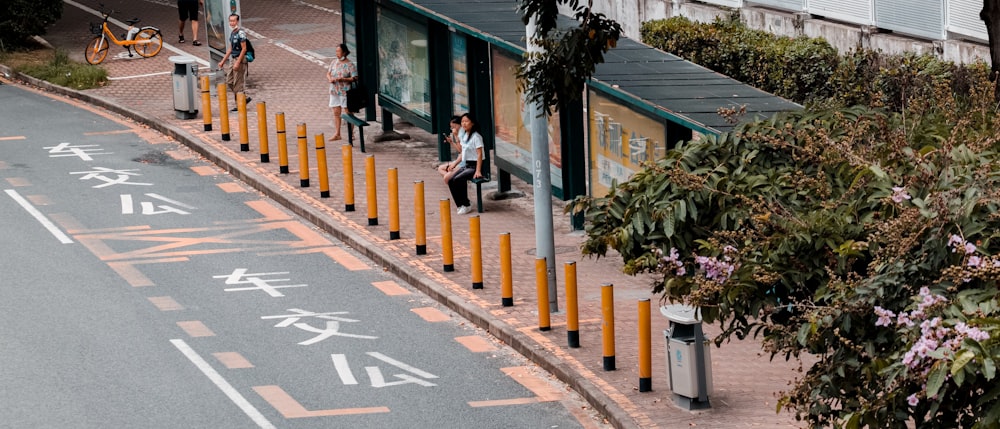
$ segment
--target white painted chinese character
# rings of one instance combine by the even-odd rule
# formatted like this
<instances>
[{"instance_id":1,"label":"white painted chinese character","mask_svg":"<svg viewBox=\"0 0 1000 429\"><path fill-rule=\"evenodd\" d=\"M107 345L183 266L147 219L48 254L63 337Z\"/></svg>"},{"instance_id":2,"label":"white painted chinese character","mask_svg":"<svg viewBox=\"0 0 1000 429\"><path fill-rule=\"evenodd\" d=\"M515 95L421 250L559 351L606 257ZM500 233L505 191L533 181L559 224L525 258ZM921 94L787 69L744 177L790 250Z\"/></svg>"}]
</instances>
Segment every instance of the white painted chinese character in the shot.
<instances>
[{"instance_id":1,"label":"white painted chinese character","mask_svg":"<svg viewBox=\"0 0 1000 429\"><path fill-rule=\"evenodd\" d=\"M367 352L368 355L410 373L393 374L392 376L399 381L386 382L384 377L379 367L373 366L366 366L365 368L373 387L379 388L395 386L405 384L417 384L426 387L432 387L437 385L424 379L436 379L438 376L414 367L377 352ZM334 366L343 384L348 385L356 385L358 382L349 366L346 356L342 354L331 354ZM413 374L422 378L418 378L409 374Z\"/></svg>"},{"instance_id":2,"label":"white painted chinese character","mask_svg":"<svg viewBox=\"0 0 1000 429\"><path fill-rule=\"evenodd\" d=\"M190 214L189 212L169 205L156 205L155 207L153 202L140 202L141 214L146 215L152 215L170 213L174 213L184 215ZM132 195L128 194L120 194L122 210L122 214L133 214L135 213ZM157 199L165 202L191 210L195 209L195 207L170 199L154 193L146 193L145 195L151 198Z\"/></svg>"},{"instance_id":3,"label":"white painted chinese character","mask_svg":"<svg viewBox=\"0 0 1000 429\"><path fill-rule=\"evenodd\" d=\"M105 183L93 186L93 188L100 188L117 184L144 186L152 186L152 183L129 182L128 180L133 176L139 176L139 173L132 173L137 169L117 170L101 167L96 167L93 171L73 172L69 174L78 175L83 175L79 180L84 180L97 179ZM114 178L109 176L117 176Z\"/></svg>"},{"instance_id":4,"label":"white painted chinese character","mask_svg":"<svg viewBox=\"0 0 1000 429\"><path fill-rule=\"evenodd\" d=\"M324 340L333 336L363 339L376 339L379 337L344 333L339 332L340 322L352 323L359 322L359 320L352 319L336 316L343 314L348 314L348 312L337 312L317 313L294 308L287 310L294 314L290 314L271 316L263 316L262 319L284 319L274 326L284 328L284 327L293 326L306 331L316 333L316 337L297 343L301 345L310 345ZM318 328L308 324L299 322L303 317L314 317L327 320L325 328Z\"/></svg>"},{"instance_id":5,"label":"white painted chinese character","mask_svg":"<svg viewBox=\"0 0 1000 429\"><path fill-rule=\"evenodd\" d=\"M92 161L93 159L90 155L99 155L112 154L109 152L102 152L102 149L91 149L100 146L98 145L72 145L67 142L63 142L55 146L45 147L43 148L49 150L50 157L70 157L74 156L86 161Z\"/></svg>"},{"instance_id":6,"label":"white painted chinese character","mask_svg":"<svg viewBox=\"0 0 1000 429\"><path fill-rule=\"evenodd\" d=\"M272 297L283 297L284 295L277 290L282 288L304 287L308 284L282 285L272 285L271 282L280 282L291 281L287 278L271 279L265 279L262 277L288 274L288 272L254 273L247 273L248 269L239 268L234 270L231 274L213 276L213 278L225 278L225 284L229 285L250 284L254 286L223 289L227 292L235 291L262 290Z\"/></svg>"}]
</instances>

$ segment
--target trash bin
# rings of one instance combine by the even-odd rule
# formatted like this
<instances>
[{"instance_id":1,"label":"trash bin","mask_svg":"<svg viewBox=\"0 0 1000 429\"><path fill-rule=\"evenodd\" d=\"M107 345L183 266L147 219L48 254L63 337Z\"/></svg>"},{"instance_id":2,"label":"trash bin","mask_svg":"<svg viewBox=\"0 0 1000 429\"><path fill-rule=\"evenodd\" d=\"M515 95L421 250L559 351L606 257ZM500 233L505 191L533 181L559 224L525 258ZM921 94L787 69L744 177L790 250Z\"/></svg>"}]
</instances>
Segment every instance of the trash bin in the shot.
<instances>
[{"instance_id":1,"label":"trash bin","mask_svg":"<svg viewBox=\"0 0 1000 429\"><path fill-rule=\"evenodd\" d=\"M180 119L192 119L196 117L198 112L196 100L196 93L198 88L197 81L197 64L195 58L187 56L172 56L168 59L174 64L173 81L173 97L175 116Z\"/></svg>"},{"instance_id":2,"label":"trash bin","mask_svg":"<svg viewBox=\"0 0 1000 429\"><path fill-rule=\"evenodd\" d=\"M670 322L668 330L664 331L668 373L669 380L675 403L688 410L711 408L708 396L713 392L710 350L709 340L704 337L699 309L685 305L677 304L660 307L661 312Z\"/></svg>"}]
</instances>

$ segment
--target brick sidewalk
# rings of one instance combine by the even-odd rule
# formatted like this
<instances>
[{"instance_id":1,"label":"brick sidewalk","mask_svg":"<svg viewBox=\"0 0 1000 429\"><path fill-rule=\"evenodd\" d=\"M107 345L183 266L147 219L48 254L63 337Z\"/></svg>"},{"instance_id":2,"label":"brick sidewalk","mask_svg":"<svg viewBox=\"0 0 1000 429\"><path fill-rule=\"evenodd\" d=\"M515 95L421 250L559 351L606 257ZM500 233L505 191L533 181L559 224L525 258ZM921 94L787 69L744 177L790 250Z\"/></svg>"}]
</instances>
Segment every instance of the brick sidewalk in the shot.
<instances>
[{"instance_id":1,"label":"brick sidewalk","mask_svg":"<svg viewBox=\"0 0 1000 429\"><path fill-rule=\"evenodd\" d=\"M436 169L436 137L403 122L394 123L396 130L410 134L409 140L374 143L371 138L380 132L381 124L373 122L367 130L366 154L353 147L356 212L344 212L341 147L346 141L327 143L331 198L320 198L313 137L316 133L333 134L324 68L308 56L326 61L341 38L339 0L243 2L243 25L261 38L252 38L258 58L251 66L248 92L254 99L248 109L249 152L239 152L240 132L235 112L230 115L231 142L221 141L217 104L212 106L214 131L204 133L202 119L176 120L172 100L172 80L168 46L154 59L114 59L120 48L113 47L104 66L113 79L107 87L74 94L92 103L108 107L180 140L243 181L316 224L507 343L572 386L619 427L799 427L791 414L776 414L777 395L797 373L798 363L763 357L757 340L733 341L711 350L714 387L711 409L691 413L673 405L665 363L663 332L668 324L658 311L658 297L650 294L647 279L621 274L621 258L612 256L598 260L583 257L578 251L584 235L572 231L561 201L553 201L557 276L560 291L559 308L565 310L563 263L576 260L579 294L581 348L567 348L564 312L552 314L552 331L539 332L535 295L533 205L531 187L514 178L514 187L527 196L501 201L485 199L486 212L481 214L484 290L471 290L469 235L469 217L452 214L456 272L442 272L439 201L450 196ZM165 43L207 60L207 49L177 44L175 2L152 0L133 2L104 0L107 7L122 11L118 18L141 16L144 24L163 28ZM80 61L88 36L88 22L99 20L66 3L63 18L50 29L46 39ZM653 303L653 392L638 393L638 301L649 298ZM617 371L604 371L602 363L600 284L614 284ZM500 306L499 233L511 232L515 306ZM428 255L416 256L414 250L413 182L424 181ZM390 241L386 169L398 169L401 239ZM376 162L379 225L369 227L365 189L365 159L370 155ZM286 117L290 174L278 174L274 114L281 112ZM296 125L306 123L311 188L300 188ZM256 102L265 101L272 163L259 162ZM495 190L495 181L484 186L484 194ZM709 336L718 332L716 326L705 326Z\"/></svg>"}]
</instances>

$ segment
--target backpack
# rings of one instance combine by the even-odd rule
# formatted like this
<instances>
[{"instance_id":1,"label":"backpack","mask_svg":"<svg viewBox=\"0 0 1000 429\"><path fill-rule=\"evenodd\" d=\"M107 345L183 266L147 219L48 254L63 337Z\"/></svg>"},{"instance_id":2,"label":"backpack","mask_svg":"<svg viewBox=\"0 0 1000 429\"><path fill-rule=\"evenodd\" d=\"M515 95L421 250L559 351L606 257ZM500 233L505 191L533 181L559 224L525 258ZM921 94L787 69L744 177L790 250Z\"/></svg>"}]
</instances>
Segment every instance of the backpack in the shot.
<instances>
[{"instance_id":1,"label":"backpack","mask_svg":"<svg viewBox=\"0 0 1000 429\"><path fill-rule=\"evenodd\" d=\"M255 57L255 51L253 46L248 37L246 40L246 49L247 51L245 55L247 62L253 62Z\"/></svg>"}]
</instances>

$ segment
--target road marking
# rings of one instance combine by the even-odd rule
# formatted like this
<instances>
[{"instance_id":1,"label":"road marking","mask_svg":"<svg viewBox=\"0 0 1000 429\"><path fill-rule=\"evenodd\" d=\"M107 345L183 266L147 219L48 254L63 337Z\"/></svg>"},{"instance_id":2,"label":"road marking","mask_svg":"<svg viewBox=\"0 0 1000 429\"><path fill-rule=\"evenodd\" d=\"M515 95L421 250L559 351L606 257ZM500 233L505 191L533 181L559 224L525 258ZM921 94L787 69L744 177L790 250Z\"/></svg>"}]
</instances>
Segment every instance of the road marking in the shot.
<instances>
[{"instance_id":1,"label":"road marking","mask_svg":"<svg viewBox=\"0 0 1000 429\"><path fill-rule=\"evenodd\" d=\"M24 140L27 138L24 136L8 136L4 137L0 137L0 141L5 141L20 140Z\"/></svg>"},{"instance_id":2,"label":"road marking","mask_svg":"<svg viewBox=\"0 0 1000 429\"><path fill-rule=\"evenodd\" d=\"M12 177L5 180L12 186L17 187L24 187L31 186L31 182L26 178Z\"/></svg>"},{"instance_id":3,"label":"road marking","mask_svg":"<svg viewBox=\"0 0 1000 429\"><path fill-rule=\"evenodd\" d=\"M102 131L90 132L86 132L82 135L89 136L97 136L110 135L127 134L136 133L136 130L132 129L127 129L123 130Z\"/></svg>"},{"instance_id":4,"label":"road marking","mask_svg":"<svg viewBox=\"0 0 1000 429\"><path fill-rule=\"evenodd\" d=\"M196 352L181 339L171 339L171 343L179 350L235 404L260 427L268 429L276 427L271 423L230 384Z\"/></svg>"},{"instance_id":5,"label":"road marking","mask_svg":"<svg viewBox=\"0 0 1000 429\"><path fill-rule=\"evenodd\" d=\"M214 336L215 334L205 325L199 321L180 321L176 324L187 333L190 337L201 337Z\"/></svg>"},{"instance_id":6,"label":"road marking","mask_svg":"<svg viewBox=\"0 0 1000 429\"><path fill-rule=\"evenodd\" d=\"M381 291L385 294L389 296L407 295L411 293L410 292L393 281L383 281L379 282L373 282L372 285Z\"/></svg>"},{"instance_id":7,"label":"road marking","mask_svg":"<svg viewBox=\"0 0 1000 429\"><path fill-rule=\"evenodd\" d=\"M347 408L341 409L330 409L310 411L305 408L280 387L273 385L268 386L256 386L252 388L286 418L290 419L295 418L350 415L363 414L384 413L391 412L388 407Z\"/></svg>"},{"instance_id":8,"label":"road marking","mask_svg":"<svg viewBox=\"0 0 1000 429\"><path fill-rule=\"evenodd\" d=\"M155 283L147 277L140 271L136 267L136 265L155 263L185 262L190 259L183 257L177 257L175 258L163 258L150 260L134 261L113 261L107 262L108 266L112 269L123 279L133 287L140 287L155 286Z\"/></svg>"},{"instance_id":9,"label":"road marking","mask_svg":"<svg viewBox=\"0 0 1000 429\"><path fill-rule=\"evenodd\" d=\"M40 212L18 193L14 190L8 189L4 191L16 202L40 223L63 244L72 244L73 240L71 239L64 233L50 220L46 216Z\"/></svg>"},{"instance_id":10,"label":"road marking","mask_svg":"<svg viewBox=\"0 0 1000 429\"><path fill-rule=\"evenodd\" d=\"M235 193L246 192L245 188L237 183L233 182L229 182L227 183L221 183L217 184L217 188L218 187L225 192L230 193Z\"/></svg>"},{"instance_id":11,"label":"road marking","mask_svg":"<svg viewBox=\"0 0 1000 429\"><path fill-rule=\"evenodd\" d=\"M415 308L410 310L415 313L426 321L431 322L441 322L450 320L449 316L437 309L432 307L425 307L421 308Z\"/></svg>"},{"instance_id":12,"label":"road marking","mask_svg":"<svg viewBox=\"0 0 1000 429\"><path fill-rule=\"evenodd\" d=\"M488 352L497 350L496 347L481 336L465 336L461 337L456 337L455 340L474 353Z\"/></svg>"},{"instance_id":13,"label":"road marking","mask_svg":"<svg viewBox=\"0 0 1000 429\"><path fill-rule=\"evenodd\" d=\"M37 206L43 206L52 205L52 201L48 197L44 195L30 195L25 197L34 205Z\"/></svg>"},{"instance_id":14,"label":"road marking","mask_svg":"<svg viewBox=\"0 0 1000 429\"><path fill-rule=\"evenodd\" d=\"M345 355L341 354L330 354L335 368L343 384L348 385L357 385L358 381L351 370Z\"/></svg>"},{"instance_id":15,"label":"road marking","mask_svg":"<svg viewBox=\"0 0 1000 429\"><path fill-rule=\"evenodd\" d=\"M121 80L139 78L149 77L163 75L171 74L173 72L158 72L154 73L151 73L139 75L126 76L120 77L109 77L106 79L110 81Z\"/></svg>"},{"instance_id":16,"label":"road marking","mask_svg":"<svg viewBox=\"0 0 1000 429\"><path fill-rule=\"evenodd\" d=\"M220 352L211 354L228 369L237 369L252 368L255 366L252 364L238 352Z\"/></svg>"},{"instance_id":17,"label":"road marking","mask_svg":"<svg viewBox=\"0 0 1000 429\"><path fill-rule=\"evenodd\" d=\"M503 372L536 395L535 397L529 398L517 398L502 400L472 401L467 403L473 407L483 407L527 404L531 403L557 401L563 398L563 393L553 387L547 382L541 378L533 374L528 367L510 367L506 368L500 368Z\"/></svg>"},{"instance_id":18,"label":"road marking","mask_svg":"<svg viewBox=\"0 0 1000 429\"><path fill-rule=\"evenodd\" d=\"M194 166L190 169L201 176L210 176L217 175L221 174L217 167L211 166Z\"/></svg>"},{"instance_id":19,"label":"road marking","mask_svg":"<svg viewBox=\"0 0 1000 429\"><path fill-rule=\"evenodd\" d=\"M183 310L184 307L175 301L172 297L168 296L162 296L160 297L148 297L147 299L155 306L161 311L172 311Z\"/></svg>"}]
</instances>

